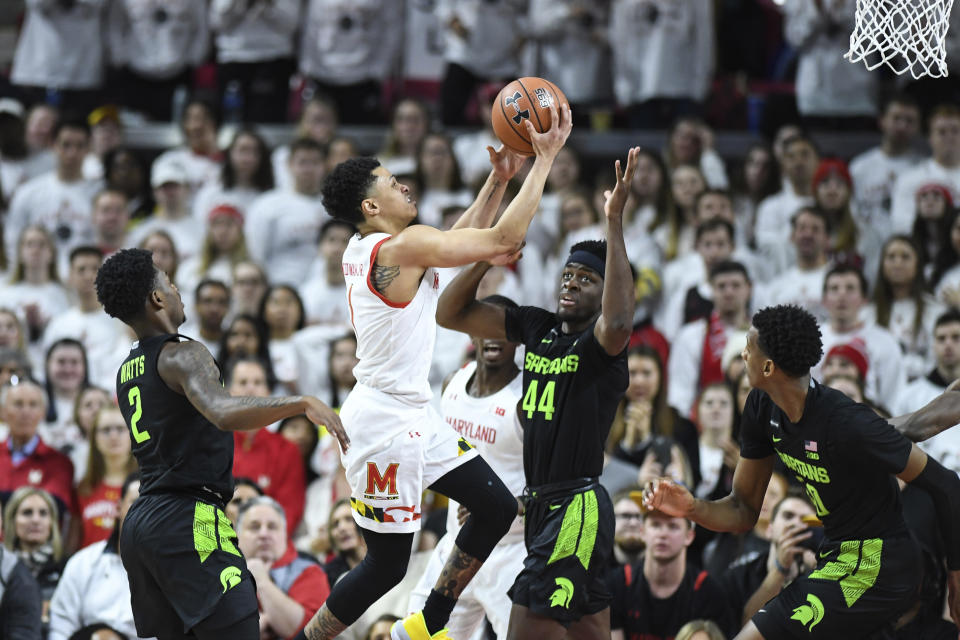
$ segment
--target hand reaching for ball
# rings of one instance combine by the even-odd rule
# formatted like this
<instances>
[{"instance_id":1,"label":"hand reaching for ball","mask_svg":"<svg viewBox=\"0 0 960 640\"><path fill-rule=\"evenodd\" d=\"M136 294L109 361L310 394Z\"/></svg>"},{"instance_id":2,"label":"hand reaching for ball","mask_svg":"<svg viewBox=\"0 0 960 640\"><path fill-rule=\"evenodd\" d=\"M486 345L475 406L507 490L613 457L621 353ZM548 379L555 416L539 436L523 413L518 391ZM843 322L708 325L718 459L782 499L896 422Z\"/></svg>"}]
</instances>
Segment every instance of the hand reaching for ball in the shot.
<instances>
[{"instance_id":1,"label":"hand reaching for ball","mask_svg":"<svg viewBox=\"0 0 960 640\"><path fill-rule=\"evenodd\" d=\"M558 112L557 105L551 102L548 108L551 115L551 127L543 133L538 133L536 128L529 119L523 121L532 147L536 156L553 159L564 145L572 129L572 112L566 103L562 104Z\"/></svg>"}]
</instances>

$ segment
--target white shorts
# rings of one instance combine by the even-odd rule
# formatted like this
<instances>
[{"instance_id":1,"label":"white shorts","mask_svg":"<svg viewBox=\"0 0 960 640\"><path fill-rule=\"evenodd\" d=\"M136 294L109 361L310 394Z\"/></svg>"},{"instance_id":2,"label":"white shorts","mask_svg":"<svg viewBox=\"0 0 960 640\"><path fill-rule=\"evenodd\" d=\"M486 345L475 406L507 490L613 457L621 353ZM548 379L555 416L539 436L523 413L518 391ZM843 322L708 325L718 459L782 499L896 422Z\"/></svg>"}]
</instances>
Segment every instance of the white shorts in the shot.
<instances>
[{"instance_id":1,"label":"white shorts","mask_svg":"<svg viewBox=\"0 0 960 640\"><path fill-rule=\"evenodd\" d=\"M350 447L342 459L351 493L354 520L363 528L382 533L411 533L420 529L421 499L424 490L445 474L478 455L477 450L448 425L431 405L410 405L382 392L357 384L341 408L340 416L351 442Z\"/></svg>"},{"instance_id":2,"label":"white shorts","mask_svg":"<svg viewBox=\"0 0 960 640\"><path fill-rule=\"evenodd\" d=\"M459 640L470 640L479 631L482 638L482 623L485 615L489 620L498 638L506 638L512 606L511 600L507 594L521 570L527 554L522 534L509 533L494 548L477 573L461 594L447 624L450 637ZM424 574L410 596L408 607L409 612L414 612L422 609L431 590L434 586L455 543L455 535L447 533L438 543L430 559Z\"/></svg>"}]
</instances>

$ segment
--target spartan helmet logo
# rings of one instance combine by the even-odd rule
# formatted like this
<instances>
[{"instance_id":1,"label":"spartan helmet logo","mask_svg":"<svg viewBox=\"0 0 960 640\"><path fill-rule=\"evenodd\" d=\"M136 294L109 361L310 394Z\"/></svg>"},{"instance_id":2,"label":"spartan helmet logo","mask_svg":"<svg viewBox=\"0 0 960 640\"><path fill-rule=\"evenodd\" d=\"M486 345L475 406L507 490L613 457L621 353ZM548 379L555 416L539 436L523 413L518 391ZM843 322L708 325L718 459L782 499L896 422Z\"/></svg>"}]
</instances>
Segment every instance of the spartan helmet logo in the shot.
<instances>
[{"instance_id":1,"label":"spartan helmet logo","mask_svg":"<svg viewBox=\"0 0 960 640\"><path fill-rule=\"evenodd\" d=\"M220 573L220 580L223 587L223 593L239 584L241 581L241 570L234 566L228 566Z\"/></svg>"},{"instance_id":2,"label":"spartan helmet logo","mask_svg":"<svg viewBox=\"0 0 960 640\"><path fill-rule=\"evenodd\" d=\"M506 98L504 102L505 106L512 106L517 113L511 118L517 125L521 124L523 119L529 119L530 114L528 109L521 110L517 102L522 98L522 94L518 91L511 96Z\"/></svg>"},{"instance_id":3,"label":"spartan helmet logo","mask_svg":"<svg viewBox=\"0 0 960 640\"><path fill-rule=\"evenodd\" d=\"M558 587L553 593L550 598L550 607L561 606L568 609L574 591L574 587L570 580L562 577L559 577L554 580Z\"/></svg>"},{"instance_id":4,"label":"spartan helmet logo","mask_svg":"<svg viewBox=\"0 0 960 640\"><path fill-rule=\"evenodd\" d=\"M816 596L812 594L807 594L807 601L809 604L797 606L794 610L790 620L797 620L810 632L822 619L824 615L824 607L820 599Z\"/></svg>"}]
</instances>

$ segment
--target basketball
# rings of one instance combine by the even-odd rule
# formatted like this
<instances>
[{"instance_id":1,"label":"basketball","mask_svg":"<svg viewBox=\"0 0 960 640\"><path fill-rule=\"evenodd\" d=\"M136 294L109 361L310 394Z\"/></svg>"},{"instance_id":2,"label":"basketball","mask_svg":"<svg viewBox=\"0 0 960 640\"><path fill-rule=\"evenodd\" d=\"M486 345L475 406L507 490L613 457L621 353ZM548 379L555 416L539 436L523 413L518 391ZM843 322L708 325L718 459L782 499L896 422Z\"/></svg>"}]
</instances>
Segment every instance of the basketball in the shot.
<instances>
[{"instance_id":1,"label":"basketball","mask_svg":"<svg viewBox=\"0 0 960 640\"><path fill-rule=\"evenodd\" d=\"M554 104L558 111L561 105L568 102L565 96L556 85L549 81L538 77L523 77L509 83L499 93L492 107L492 124L495 134L506 147L521 155L528 156L534 155L528 132L523 120L530 120L537 131L542 133L551 127L551 119L550 104Z\"/></svg>"}]
</instances>

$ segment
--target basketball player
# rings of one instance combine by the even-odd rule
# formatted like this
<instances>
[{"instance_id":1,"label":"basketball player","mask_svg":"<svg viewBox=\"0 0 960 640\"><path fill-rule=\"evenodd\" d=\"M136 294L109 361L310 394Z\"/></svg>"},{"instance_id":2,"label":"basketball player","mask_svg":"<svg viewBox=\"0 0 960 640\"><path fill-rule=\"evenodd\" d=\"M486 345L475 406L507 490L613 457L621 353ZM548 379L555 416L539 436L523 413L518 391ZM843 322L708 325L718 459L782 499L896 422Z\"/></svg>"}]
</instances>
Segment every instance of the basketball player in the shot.
<instances>
[{"instance_id":1,"label":"basketball player","mask_svg":"<svg viewBox=\"0 0 960 640\"><path fill-rule=\"evenodd\" d=\"M520 166L520 159L507 151L488 148L494 168L476 200L449 232L411 223L418 213L407 188L373 158L354 158L341 163L328 175L323 190L324 205L329 214L352 223L360 230L350 241L342 259L350 317L358 339L355 386L339 413L354 443L343 457L355 517L368 548L364 560L336 583L325 605L306 626L303 636L312 640L332 638L359 618L366 609L403 578L420 518L421 493L428 487L465 505L471 512L424 607L395 624L391 632L397 640L447 638L444 628L457 598L516 517L518 505L514 497L470 444L449 427L430 405L429 373L436 331L435 310L440 287L436 267L454 267L480 260L508 261L517 254L540 199L547 175L572 128L569 106L550 106L552 127L541 134L525 121L536 157L524 183L495 226L488 228L509 180Z\"/></svg>"},{"instance_id":2,"label":"basketball player","mask_svg":"<svg viewBox=\"0 0 960 640\"><path fill-rule=\"evenodd\" d=\"M605 442L618 404L628 385L626 350L630 334L635 301L632 275L623 240L622 214L640 150L635 147L629 151L626 172L616 162L616 185L604 204L607 242L589 241L574 244L562 273L557 313L534 307L505 308L475 300L477 287L490 265L480 262L453 279L441 296L437 317L440 325L485 338L514 340L525 345L522 400L519 407L524 431L523 452L526 484L525 561L510 591L513 604L507 637L519 639L610 638L609 602L611 598L603 583L613 548L614 521L611 500L599 482Z\"/></svg>"},{"instance_id":3,"label":"basketball player","mask_svg":"<svg viewBox=\"0 0 960 640\"><path fill-rule=\"evenodd\" d=\"M823 355L820 331L814 316L798 306L767 307L754 315L742 356L752 390L747 399L741 424L741 455L730 496L713 502L695 499L688 490L664 478L649 482L642 495L647 508L690 519L713 531L747 531L755 525L776 454L804 487L825 529L825 540L819 547L816 569L795 580L759 610L736 638L740 640L894 638L894 623L916 600L921 577L919 551L903 520L898 486L894 475L927 491L935 504L948 566L949 606L954 621L960 623L960 479L908 440L931 436L960 421L960 393L949 390L915 413L896 420L901 432L869 408L812 379L809 371Z\"/></svg>"},{"instance_id":4,"label":"basketball player","mask_svg":"<svg viewBox=\"0 0 960 640\"><path fill-rule=\"evenodd\" d=\"M201 343L189 339L181 341L176 329L185 321L181 296L166 274L154 266L150 251L127 249L114 254L101 267L96 279L97 296L107 313L132 327L138 339L117 374L117 392L122 413L129 427L141 478L140 496L126 515L119 544L121 557L129 578L133 612L139 637L259 640L256 588L237 545L237 537L223 510L233 494L233 430L254 430L284 418L305 413L312 422L326 425L346 449L348 441L336 413L317 399L305 396L276 398L231 397L221 384L219 371L209 351Z\"/></svg>"},{"instance_id":5,"label":"basketball player","mask_svg":"<svg viewBox=\"0 0 960 640\"><path fill-rule=\"evenodd\" d=\"M472 338L476 358L458 370L447 383L442 394L441 412L445 421L473 444L514 496L521 496L525 484L522 461L523 437L516 406L520 399L522 378L514 360L517 345L503 340ZM448 623L450 636L458 640L469 640L481 626L485 615L499 638L506 638L510 606L507 591L521 569L524 555L523 520L518 516L460 597ZM409 609L416 610L422 607L450 552L459 529L458 519L465 516L465 509L451 502L448 508L446 533L435 548L425 572L410 598ZM482 301L508 309L517 307L516 302L495 294Z\"/></svg>"}]
</instances>

